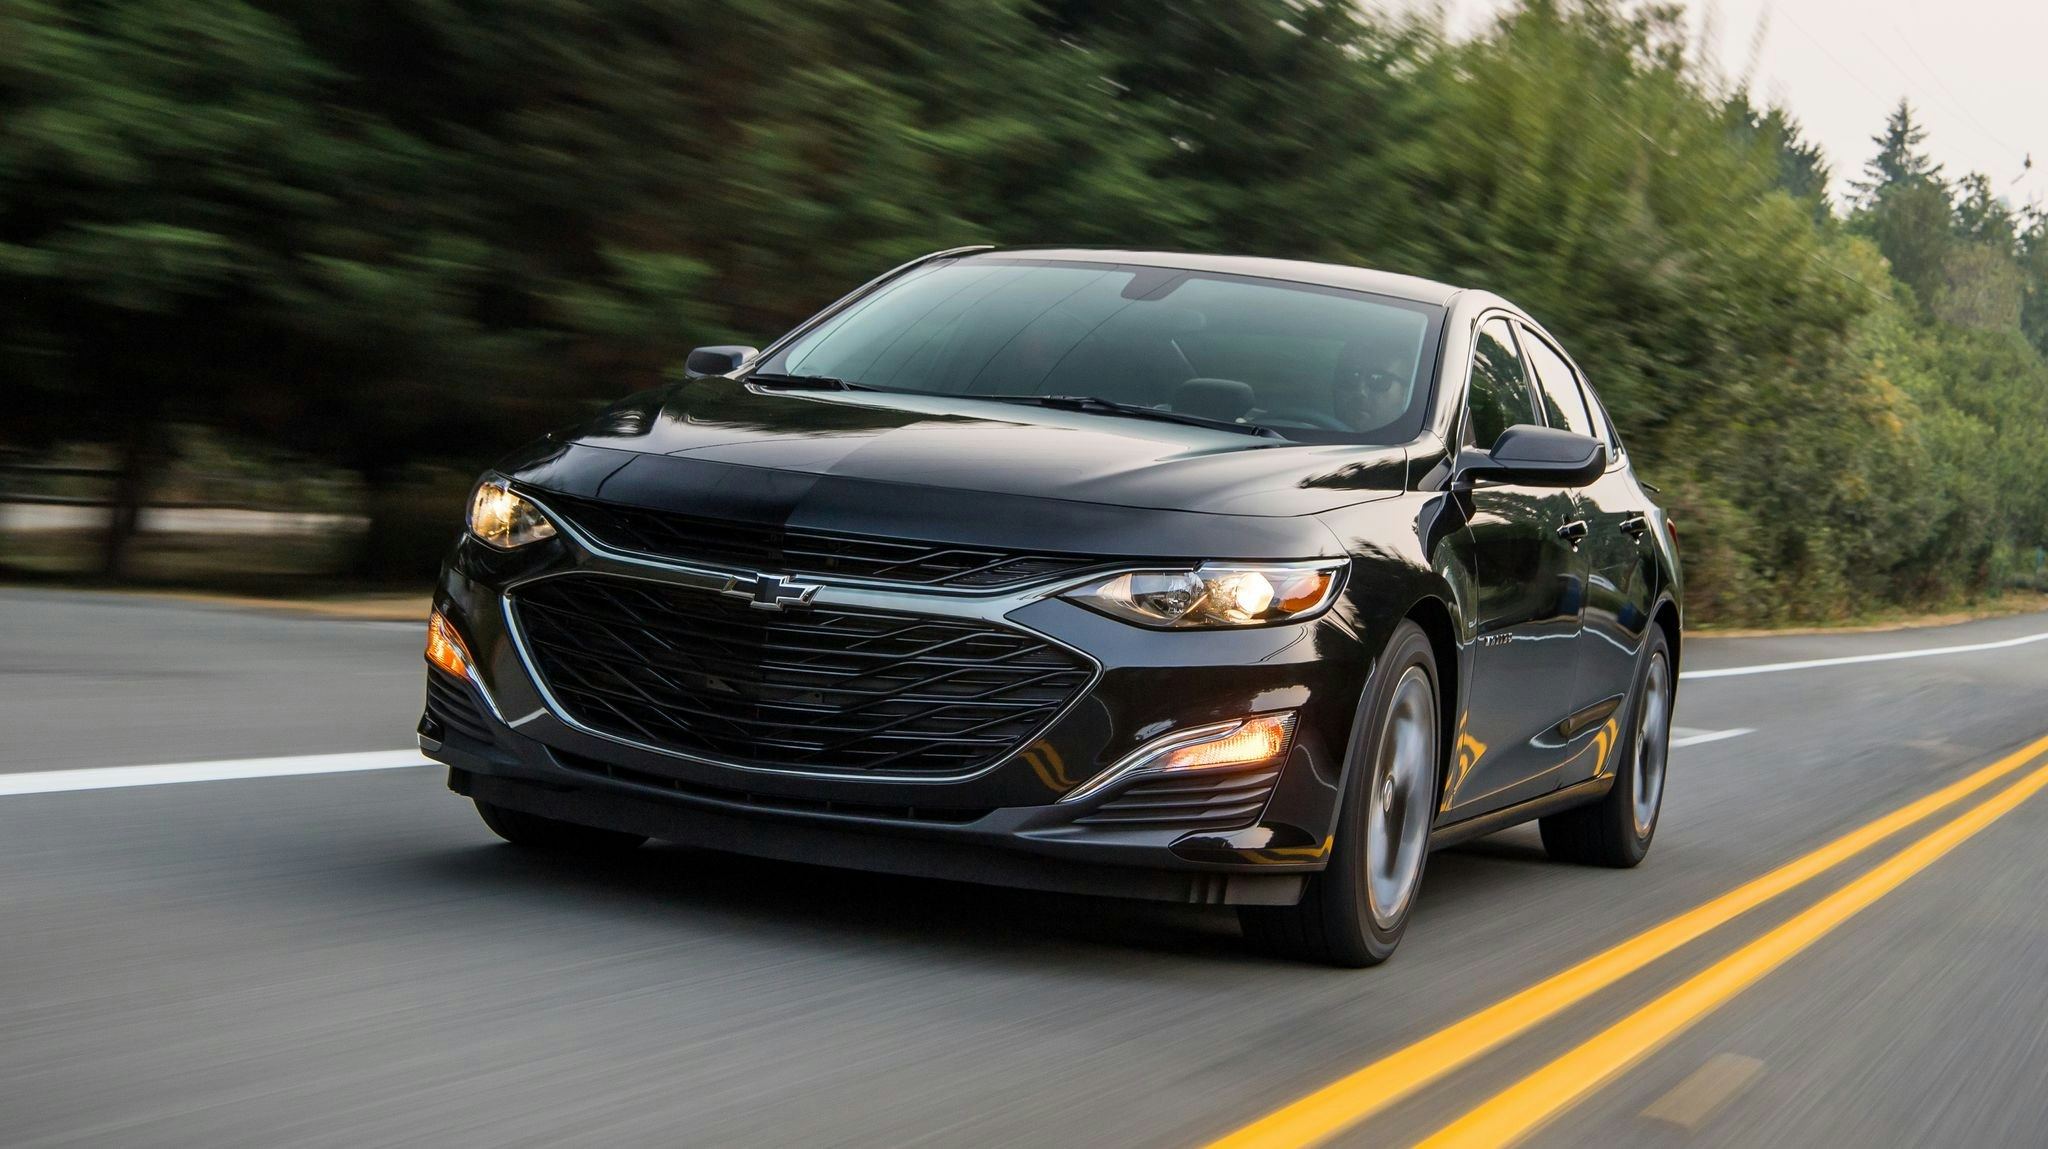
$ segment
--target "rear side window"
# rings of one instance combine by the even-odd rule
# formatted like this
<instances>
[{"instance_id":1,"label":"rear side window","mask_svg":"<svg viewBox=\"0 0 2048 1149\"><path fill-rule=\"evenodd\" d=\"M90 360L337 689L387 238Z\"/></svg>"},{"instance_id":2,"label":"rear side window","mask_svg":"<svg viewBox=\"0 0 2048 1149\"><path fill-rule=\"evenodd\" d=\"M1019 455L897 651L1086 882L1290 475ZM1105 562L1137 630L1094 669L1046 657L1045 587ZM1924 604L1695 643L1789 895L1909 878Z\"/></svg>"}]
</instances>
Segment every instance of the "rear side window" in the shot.
<instances>
[{"instance_id":1,"label":"rear side window","mask_svg":"<svg viewBox=\"0 0 2048 1149\"><path fill-rule=\"evenodd\" d=\"M1467 403L1468 411L1465 436L1468 443L1479 450L1490 450L1504 430L1514 425L1536 422L1529 379L1506 320L1495 317L1483 324L1475 341Z\"/></svg>"},{"instance_id":2,"label":"rear side window","mask_svg":"<svg viewBox=\"0 0 2048 1149\"><path fill-rule=\"evenodd\" d=\"M1597 438L1600 436L1574 373L1562 356L1539 336L1523 327L1522 344L1539 386L1546 420L1550 426Z\"/></svg>"},{"instance_id":3,"label":"rear side window","mask_svg":"<svg viewBox=\"0 0 2048 1149\"><path fill-rule=\"evenodd\" d=\"M1625 450L1611 417L1592 388L1582 380L1581 391L1588 405L1594 424L1593 436L1608 446L1611 459L1618 459Z\"/></svg>"}]
</instances>

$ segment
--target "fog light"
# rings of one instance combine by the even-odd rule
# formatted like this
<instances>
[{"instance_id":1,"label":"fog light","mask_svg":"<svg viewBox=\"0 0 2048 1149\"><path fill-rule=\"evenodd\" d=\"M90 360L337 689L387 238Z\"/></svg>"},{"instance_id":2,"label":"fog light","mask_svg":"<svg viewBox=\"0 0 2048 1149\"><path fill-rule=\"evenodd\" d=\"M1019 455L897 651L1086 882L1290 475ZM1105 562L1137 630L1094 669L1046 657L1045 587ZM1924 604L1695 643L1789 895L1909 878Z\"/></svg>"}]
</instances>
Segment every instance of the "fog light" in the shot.
<instances>
[{"instance_id":1,"label":"fog light","mask_svg":"<svg viewBox=\"0 0 2048 1149\"><path fill-rule=\"evenodd\" d=\"M430 664L456 677L467 679L472 676L472 661L463 641L441 611L437 609L431 613L428 625L425 657Z\"/></svg>"},{"instance_id":2,"label":"fog light","mask_svg":"<svg viewBox=\"0 0 2048 1149\"><path fill-rule=\"evenodd\" d=\"M1169 773L1255 765L1280 758L1287 752L1297 717L1293 711L1200 726L1173 732L1148 742L1109 768L1058 800L1063 803L1080 800L1132 775Z\"/></svg>"},{"instance_id":3,"label":"fog light","mask_svg":"<svg viewBox=\"0 0 2048 1149\"><path fill-rule=\"evenodd\" d=\"M1265 716L1249 719L1227 734L1171 751L1156 768L1162 770L1183 770L1258 763L1278 757L1286 746L1294 719L1292 713L1282 716Z\"/></svg>"}]
</instances>

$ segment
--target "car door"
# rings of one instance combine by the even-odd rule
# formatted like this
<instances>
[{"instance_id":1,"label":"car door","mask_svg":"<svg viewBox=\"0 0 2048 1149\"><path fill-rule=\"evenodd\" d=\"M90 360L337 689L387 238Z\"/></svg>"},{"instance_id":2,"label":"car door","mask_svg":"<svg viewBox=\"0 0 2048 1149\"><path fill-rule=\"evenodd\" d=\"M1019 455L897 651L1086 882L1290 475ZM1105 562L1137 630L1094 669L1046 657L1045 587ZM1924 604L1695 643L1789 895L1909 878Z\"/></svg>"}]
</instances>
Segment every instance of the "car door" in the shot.
<instances>
[{"instance_id":1,"label":"car door","mask_svg":"<svg viewBox=\"0 0 2048 1149\"><path fill-rule=\"evenodd\" d=\"M1465 491L1473 550L1476 628L1471 687L1447 793L1453 814L1474 814L1542 794L1558 785L1565 754L1556 730L1571 709L1577 662L1586 562L1571 537L1580 516L1571 490L1481 479ZM1476 336L1460 434L1464 449L1486 451L1509 425L1540 424L1532 381L1507 318L1486 319Z\"/></svg>"},{"instance_id":2,"label":"car door","mask_svg":"<svg viewBox=\"0 0 2048 1149\"><path fill-rule=\"evenodd\" d=\"M1602 440L1610 452L1610 465L1595 481L1575 491L1586 533L1580 548L1587 567L1579 661L1567 733L1574 742L1591 739L1597 752L1611 749L1616 743L1613 726L1633 684L1636 663L1650 620L1652 580L1646 572L1647 524L1643 494L1619 453L1603 413L1564 354L1539 333L1523 327L1523 344L1549 424ZM1575 757L1565 782L1593 776L1600 764L1598 754ZM1594 737L1605 728L1609 735L1604 741Z\"/></svg>"}]
</instances>

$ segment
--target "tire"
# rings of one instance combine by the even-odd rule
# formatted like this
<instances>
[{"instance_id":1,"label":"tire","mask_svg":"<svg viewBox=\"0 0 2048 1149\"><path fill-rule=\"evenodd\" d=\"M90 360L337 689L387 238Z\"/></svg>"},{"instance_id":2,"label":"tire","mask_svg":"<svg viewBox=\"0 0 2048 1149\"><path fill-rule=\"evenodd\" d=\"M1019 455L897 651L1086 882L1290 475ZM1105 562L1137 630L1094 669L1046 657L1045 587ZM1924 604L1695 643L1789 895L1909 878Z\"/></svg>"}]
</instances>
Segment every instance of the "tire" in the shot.
<instances>
[{"instance_id":1,"label":"tire","mask_svg":"<svg viewBox=\"0 0 2048 1149\"><path fill-rule=\"evenodd\" d=\"M1630 703L1629 737L1612 787L1601 801L1540 819L1540 833L1547 853L1557 861L1621 868L1633 867L1645 858L1655 834L1667 772L1675 678L1668 640L1661 626L1653 625Z\"/></svg>"},{"instance_id":2,"label":"tire","mask_svg":"<svg viewBox=\"0 0 2048 1149\"><path fill-rule=\"evenodd\" d=\"M1239 916L1245 936L1255 947L1277 956L1350 968L1372 966L1386 960L1399 944L1421 883L1440 787L1442 748L1437 670L1428 637L1414 622L1404 621L1390 638L1361 709L1331 857L1326 870L1310 877L1302 900L1294 906L1240 907Z\"/></svg>"},{"instance_id":3,"label":"tire","mask_svg":"<svg viewBox=\"0 0 2048 1149\"><path fill-rule=\"evenodd\" d=\"M526 849L554 853L593 856L617 855L632 851L647 840L644 836L593 827L549 818L473 799L477 811L485 825L506 842Z\"/></svg>"}]
</instances>

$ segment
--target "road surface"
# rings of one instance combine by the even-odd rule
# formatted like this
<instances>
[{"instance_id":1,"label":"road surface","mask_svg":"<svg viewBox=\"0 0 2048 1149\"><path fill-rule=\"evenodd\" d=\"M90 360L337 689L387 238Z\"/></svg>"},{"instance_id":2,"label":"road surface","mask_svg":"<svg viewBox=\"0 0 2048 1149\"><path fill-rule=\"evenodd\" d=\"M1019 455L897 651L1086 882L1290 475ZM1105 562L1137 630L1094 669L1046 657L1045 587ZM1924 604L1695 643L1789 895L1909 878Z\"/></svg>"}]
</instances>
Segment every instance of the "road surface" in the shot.
<instances>
[{"instance_id":1,"label":"road surface","mask_svg":"<svg viewBox=\"0 0 2048 1149\"><path fill-rule=\"evenodd\" d=\"M1687 648L1674 753L1663 824L1650 859L1634 872L1556 866L1519 830L1434 857L1403 949L1381 969L1349 972L1277 963L1245 953L1228 912L1090 900L758 862L663 846L610 866L534 859L497 843L427 766L145 785L197 774L183 764L264 759L236 774L402 762L422 691L419 627L290 617L130 597L0 590L0 1147L628 1145L773 1147L1134 1146L1411 1144L1705 1146L2043 1146L2048 1131L2048 794L2015 793L2048 758L2011 753L2048 733L2048 640L2048 615L1893 633L1701 641ZM1522 994L1606 950L1590 983ZM1899 816L1817 861L1809 852L1903 808ZM94 774L104 789L55 772L169 765L170 772Z\"/></svg>"}]
</instances>

